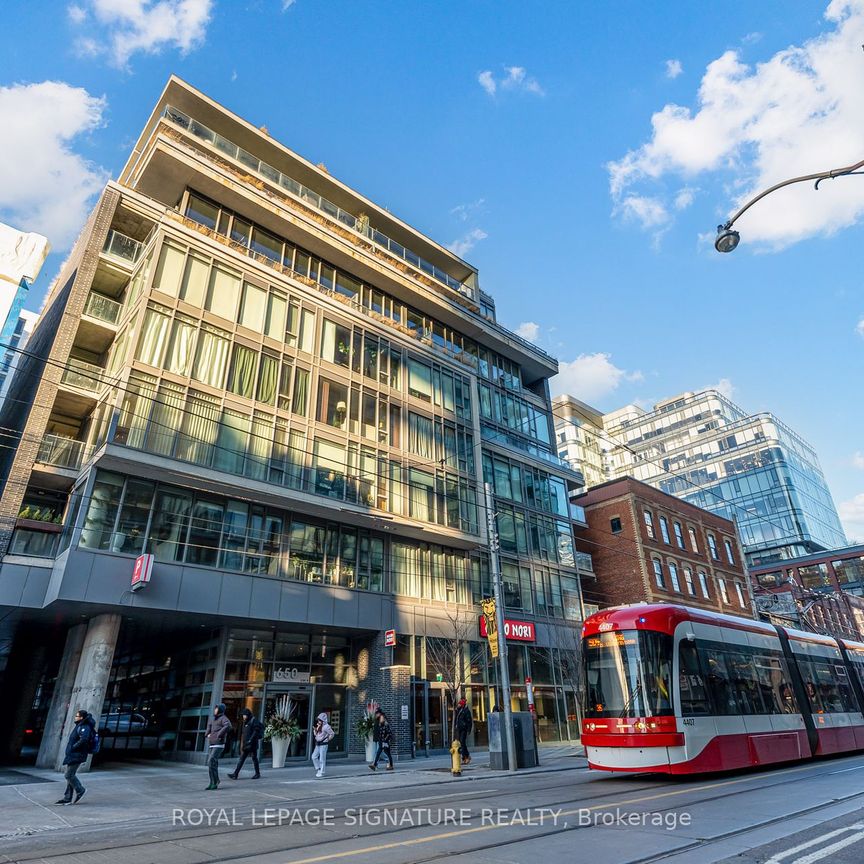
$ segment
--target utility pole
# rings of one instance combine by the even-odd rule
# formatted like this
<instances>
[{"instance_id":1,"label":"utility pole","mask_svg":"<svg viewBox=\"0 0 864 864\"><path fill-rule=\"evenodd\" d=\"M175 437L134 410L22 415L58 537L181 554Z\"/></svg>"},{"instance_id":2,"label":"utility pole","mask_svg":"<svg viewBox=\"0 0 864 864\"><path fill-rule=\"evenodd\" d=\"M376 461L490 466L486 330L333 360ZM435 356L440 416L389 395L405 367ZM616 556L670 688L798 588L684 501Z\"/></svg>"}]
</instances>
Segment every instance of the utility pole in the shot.
<instances>
[{"instance_id":1,"label":"utility pole","mask_svg":"<svg viewBox=\"0 0 864 864\"><path fill-rule=\"evenodd\" d=\"M513 772L517 771L511 700L510 681L501 584L501 574L499 556L499 543L490 485L484 482L484 496L487 519L487 527L493 595L495 600L498 653L502 698L504 705L505 735L508 758L508 771Z\"/></svg>"}]
</instances>

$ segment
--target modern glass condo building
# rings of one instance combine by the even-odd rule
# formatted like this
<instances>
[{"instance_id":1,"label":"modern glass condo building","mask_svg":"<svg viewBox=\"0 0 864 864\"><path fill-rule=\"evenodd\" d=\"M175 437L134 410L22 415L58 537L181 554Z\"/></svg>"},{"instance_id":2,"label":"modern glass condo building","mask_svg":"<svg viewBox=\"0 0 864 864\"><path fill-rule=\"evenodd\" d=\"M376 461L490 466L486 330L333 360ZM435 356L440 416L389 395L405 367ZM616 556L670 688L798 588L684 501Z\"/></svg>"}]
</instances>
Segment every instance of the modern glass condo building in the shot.
<instances>
[{"instance_id":1,"label":"modern glass condo building","mask_svg":"<svg viewBox=\"0 0 864 864\"><path fill-rule=\"evenodd\" d=\"M749 415L716 390L687 393L657 404L651 412L631 406L604 417L604 434L621 446L612 447L609 458L612 476L631 476L736 522L749 564L761 564L845 545L846 540L815 450L800 436L769 412Z\"/></svg>"},{"instance_id":2,"label":"modern glass condo building","mask_svg":"<svg viewBox=\"0 0 864 864\"><path fill-rule=\"evenodd\" d=\"M8 747L18 753L24 729L34 729L41 764L52 764L71 691L104 693L89 707L103 725L104 748L201 759L205 721L218 702L266 715L280 695L289 695L305 730L295 756L307 754L307 721L321 710L330 711L338 751L363 750L353 724L370 700L390 707L403 748L448 745L448 681L440 657L455 627L469 627L463 677L482 741L495 683L479 636L477 602L490 592L483 482L493 488L508 617L534 622L535 642L513 642L510 661L516 703L527 705L524 678L532 676L543 735L552 740L576 734L573 684L561 672L582 607L576 554L566 485L574 473L555 453L548 382L557 361L496 323L494 304L470 265L185 83L171 78L116 182L108 184L55 284L10 386L0 425L17 431L18 449L3 451L0 509L0 601L15 628L5 667L5 693L22 692ZM132 593L130 583L139 556L152 556L152 578L144 590ZM25 674L24 658L35 640L45 644L37 674ZM108 662L87 669L75 658L101 645ZM384 648L386 630L396 630L396 646Z\"/></svg>"}]
</instances>

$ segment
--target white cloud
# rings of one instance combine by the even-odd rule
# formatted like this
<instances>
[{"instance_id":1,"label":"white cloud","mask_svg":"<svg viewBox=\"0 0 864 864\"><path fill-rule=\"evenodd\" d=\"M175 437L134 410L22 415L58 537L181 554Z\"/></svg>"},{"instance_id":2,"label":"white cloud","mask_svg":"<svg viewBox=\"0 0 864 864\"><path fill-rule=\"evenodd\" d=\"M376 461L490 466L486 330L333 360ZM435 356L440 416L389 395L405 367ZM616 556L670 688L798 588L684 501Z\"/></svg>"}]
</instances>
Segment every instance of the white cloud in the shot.
<instances>
[{"instance_id":1,"label":"white cloud","mask_svg":"<svg viewBox=\"0 0 864 864\"><path fill-rule=\"evenodd\" d=\"M450 214L456 217L459 221L464 222L468 220L471 216L481 209L485 202L485 198L480 198L473 202L460 204L454 207L450 210Z\"/></svg>"},{"instance_id":2,"label":"white cloud","mask_svg":"<svg viewBox=\"0 0 864 864\"><path fill-rule=\"evenodd\" d=\"M3 220L22 230L41 233L48 237L55 251L62 251L71 245L84 222L96 195L110 176L106 170L89 162L70 147L73 139L102 125L106 104L105 99L92 96L83 88L75 88L64 82L47 81L41 83L0 87L0 127L15 132L0 136L0 210Z\"/></svg>"},{"instance_id":3,"label":"white cloud","mask_svg":"<svg viewBox=\"0 0 864 864\"><path fill-rule=\"evenodd\" d=\"M467 253L471 251L478 242L486 238L488 234L480 228L473 228L464 235L463 237L452 242L448 247L453 253L460 257L464 257Z\"/></svg>"},{"instance_id":4,"label":"white cloud","mask_svg":"<svg viewBox=\"0 0 864 864\"><path fill-rule=\"evenodd\" d=\"M644 196L631 195L624 198L618 203L617 208L626 218L638 221L644 229L655 227L667 223L669 214L660 199Z\"/></svg>"},{"instance_id":5,"label":"white cloud","mask_svg":"<svg viewBox=\"0 0 864 864\"><path fill-rule=\"evenodd\" d=\"M680 60L676 59L670 59L665 61L666 77L673 80L678 77L683 73L683 67Z\"/></svg>"},{"instance_id":6,"label":"white cloud","mask_svg":"<svg viewBox=\"0 0 864 864\"><path fill-rule=\"evenodd\" d=\"M515 330L517 335L531 342L536 342L540 332L540 327L536 322L521 322Z\"/></svg>"},{"instance_id":7,"label":"white cloud","mask_svg":"<svg viewBox=\"0 0 864 864\"><path fill-rule=\"evenodd\" d=\"M864 318L861 318L857 323L855 328L855 332L864 339Z\"/></svg>"},{"instance_id":8,"label":"white cloud","mask_svg":"<svg viewBox=\"0 0 864 864\"><path fill-rule=\"evenodd\" d=\"M838 513L844 530L850 543L860 542L864 541L864 493L859 493L850 500L838 503Z\"/></svg>"},{"instance_id":9,"label":"white cloud","mask_svg":"<svg viewBox=\"0 0 864 864\"><path fill-rule=\"evenodd\" d=\"M555 395L568 394L589 403L606 396L615 391L623 381L641 381L644 377L640 371L629 372L614 365L611 360L611 355L607 353L580 354L575 360L569 362L563 361L559 363L559 374L551 379L550 386Z\"/></svg>"},{"instance_id":10,"label":"white cloud","mask_svg":"<svg viewBox=\"0 0 864 864\"><path fill-rule=\"evenodd\" d=\"M496 80L492 70L484 70L478 74L477 80L488 95L495 96L498 91L510 91L527 93L539 96L544 96L545 92L535 77L528 75L525 67L515 66L505 66L503 75Z\"/></svg>"},{"instance_id":11,"label":"white cloud","mask_svg":"<svg viewBox=\"0 0 864 864\"><path fill-rule=\"evenodd\" d=\"M683 187L676 195L674 199L674 206L676 210L684 210L692 204L695 198L696 190L690 187Z\"/></svg>"},{"instance_id":12,"label":"white cloud","mask_svg":"<svg viewBox=\"0 0 864 864\"><path fill-rule=\"evenodd\" d=\"M856 451L853 455L851 459L851 465L857 469L864 470L864 454L860 451Z\"/></svg>"},{"instance_id":13,"label":"white cloud","mask_svg":"<svg viewBox=\"0 0 864 864\"><path fill-rule=\"evenodd\" d=\"M832 0L826 11L826 31L798 46L786 48L754 66L743 63L737 50L728 51L707 66L698 91L695 109L671 103L652 116L653 132L649 141L608 165L611 193L617 206L629 196L663 198L672 180L706 175L717 179L720 212L731 213L752 195L781 180L801 174L843 166L859 159L864 151L864 88L850 85L850 70L860 69L864 27L864 0ZM815 193L812 184L800 184L772 194L740 219L742 238L778 248L810 236L829 234L854 223L864 215L864 197L857 182L842 179L823 183ZM728 188L733 188L736 199L730 201Z\"/></svg>"},{"instance_id":14,"label":"white cloud","mask_svg":"<svg viewBox=\"0 0 864 864\"><path fill-rule=\"evenodd\" d=\"M477 79L481 86L490 96L494 96L497 90L497 85L490 70L485 70L478 74Z\"/></svg>"},{"instance_id":15,"label":"white cloud","mask_svg":"<svg viewBox=\"0 0 864 864\"><path fill-rule=\"evenodd\" d=\"M81 34L76 43L79 53L85 55L107 54L112 64L122 68L127 67L130 57L139 51L148 54L157 53L166 47L176 47L183 55L203 43L212 10L212 0L88 0L87 7L80 5L69 8L70 20L81 28L86 24L89 31Z\"/></svg>"}]
</instances>

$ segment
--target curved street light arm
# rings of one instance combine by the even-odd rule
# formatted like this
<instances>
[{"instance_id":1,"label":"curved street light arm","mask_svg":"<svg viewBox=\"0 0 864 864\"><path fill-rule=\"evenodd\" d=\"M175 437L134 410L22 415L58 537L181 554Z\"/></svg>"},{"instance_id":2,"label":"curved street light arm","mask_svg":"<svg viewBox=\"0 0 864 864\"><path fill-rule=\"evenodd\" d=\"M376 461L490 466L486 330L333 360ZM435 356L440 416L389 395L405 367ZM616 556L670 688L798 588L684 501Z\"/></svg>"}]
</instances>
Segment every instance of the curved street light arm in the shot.
<instances>
[{"instance_id":1,"label":"curved street light arm","mask_svg":"<svg viewBox=\"0 0 864 864\"><path fill-rule=\"evenodd\" d=\"M816 190L822 180L859 173L859 169L864 168L864 160L846 167L787 179L768 188L749 201L742 207L721 227L727 231L749 208L766 196L783 187L801 182L816 180Z\"/></svg>"}]
</instances>

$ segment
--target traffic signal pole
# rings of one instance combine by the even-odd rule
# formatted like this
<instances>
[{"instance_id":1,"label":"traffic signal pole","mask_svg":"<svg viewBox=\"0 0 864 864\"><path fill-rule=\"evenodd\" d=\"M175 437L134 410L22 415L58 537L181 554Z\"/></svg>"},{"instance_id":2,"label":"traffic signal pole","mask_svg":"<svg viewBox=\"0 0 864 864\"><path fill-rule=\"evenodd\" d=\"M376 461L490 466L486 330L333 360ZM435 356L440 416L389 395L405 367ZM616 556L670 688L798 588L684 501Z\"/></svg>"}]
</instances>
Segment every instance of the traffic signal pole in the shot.
<instances>
[{"instance_id":1,"label":"traffic signal pole","mask_svg":"<svg viewBox=\"0 0 864 864\"><path fill-rule=\"evenodd\" d=\"M508 758L508 770L514 773L517 769L511 701L510 679L501 584L501 572L499 556L499 543L490 485L484 482L484 495L487 518L487 527L492 586L495 601L498 656L505 725L505 735Z\"/></svg>"}]
</instances>

